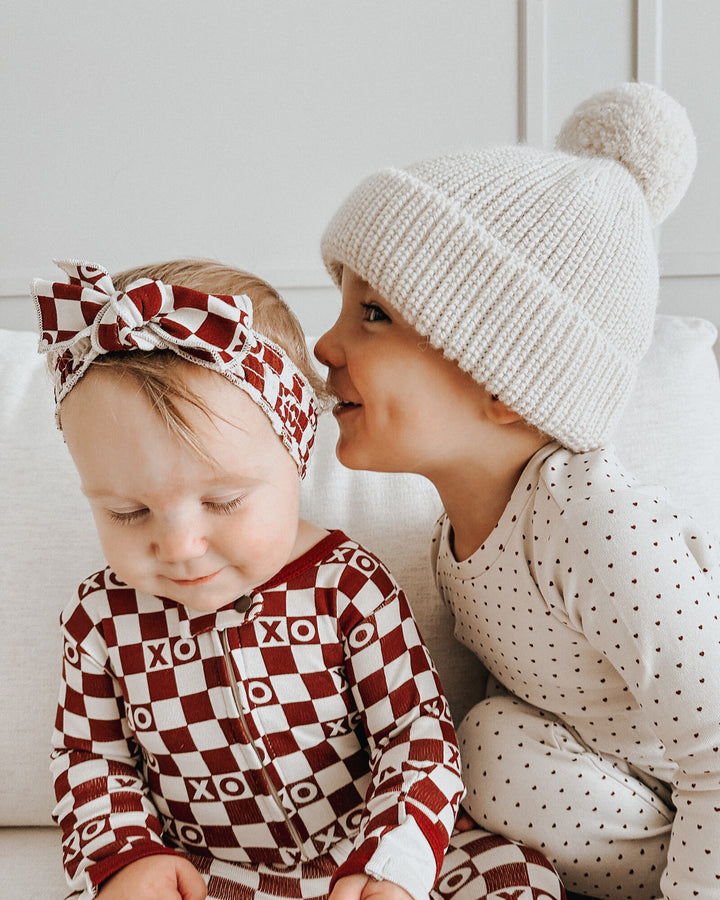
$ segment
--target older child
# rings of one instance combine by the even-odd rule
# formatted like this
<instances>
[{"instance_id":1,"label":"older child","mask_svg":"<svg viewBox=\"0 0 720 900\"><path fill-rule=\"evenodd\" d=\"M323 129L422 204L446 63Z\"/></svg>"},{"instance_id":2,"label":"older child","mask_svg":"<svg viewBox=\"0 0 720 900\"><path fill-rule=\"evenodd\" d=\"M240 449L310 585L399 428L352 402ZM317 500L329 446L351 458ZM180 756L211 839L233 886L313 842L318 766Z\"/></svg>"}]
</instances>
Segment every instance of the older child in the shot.
<instances>
[{"instance_id":1,"label":"older child","mask_svg":"<svg viewBox=\"0 0 720 900\"><path fill-rule=\"evenodd\" d=\"M557 152L507 146L376 172L358 187L336 213L323 238L323 259L342 291L341 316L317 344L316 356L329 367L329 386L337 396L338 458L352 468L418 472L435 483L445 507L431 543L437 584L456 621L456 636L479 656L490 673L488 696L469 712L459 731L467 793L464 808L482 826L540 849L554 862L567 887L596 898L718 898L720 890L720 685L714 661L720 644L718 554L711 537L656 489L636 483L613 452L609 437L630 393L638 364L651 339L659 283L651 230L681 199L695 166L695 142L685 111L656 87L629 83L582 103L561 129Z\"/></svg>"},{"instance_id":2,"label":"older child","mask_svg":"<svg viewBox=\"0 0 720 900\"><path fill-rule=\"evenodd\" d=\"M516 896L562 896L556 874L540 854L478 830L453 837L452 853L445 857L462 790L457 746L446 701L404 595L379 561L340 532L329 532L299 518L299 486L314 439L318 404L312 382L317 382L298 323L272 288L252 275L210 263L178 262L111 277L98 266L63 261L70 283L34 282L44 352L50 352L59 420L93 512L108 567L87 578L61 617L65 651L52 763L67 877L76 894L105 899L308 898L400 900L451 897L474 899L507 888Z\"/></svg>"}]
</instances>

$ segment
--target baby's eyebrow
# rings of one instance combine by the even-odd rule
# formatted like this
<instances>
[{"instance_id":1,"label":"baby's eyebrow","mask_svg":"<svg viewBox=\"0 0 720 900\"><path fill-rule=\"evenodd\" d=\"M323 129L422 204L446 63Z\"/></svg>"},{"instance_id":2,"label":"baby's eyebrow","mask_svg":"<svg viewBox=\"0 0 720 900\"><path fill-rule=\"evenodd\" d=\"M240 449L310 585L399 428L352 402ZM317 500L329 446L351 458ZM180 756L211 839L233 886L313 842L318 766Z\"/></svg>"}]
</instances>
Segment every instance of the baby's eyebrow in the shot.
<instances>
[{"instance_id":1,"label":"baby's eyebrow","mask_svg":"<svg viewBox=\"0 0 720 900\"><path fill-rule=\"evenodd\" d=\"M91 488L87 488L85 485L81 485L81 491L86 497L95 499L98 498L107 498L116 496L104 490L96 490Z\"/></svg>"},{"instance_id":2,"label":"baby's eyebrow","mask_svg":"<svg viewBox=\"0 0 720 900\"><path fill-rule=\"evenodd\" d=\"M107 502L113 501L118 502L122 502L135 503L132 499L126 496L110 493L103 490L94 490L81 486L81 491L88 499L101 500Z\"/></svg>"},{"instance_id":3,"label":"baby's eyebrow","mask_svg":"<svg viewBox=\"0 0 720 900\"><path fill-rule=\"evenodd\" d=\"M258 477L247 473L228 471L224 469L218 469L206 478L200 479L192 485L185 485L183 490L190 490L202 495L211 492L225 492L240 491L248 489L258 482ZM108 504L125 504L139 506L145 505L142 501L131 495L123 493L116 493L105 488L93 488L81 484L81 491L88 500L98 501Z\"/></svg>"}]
</instances>

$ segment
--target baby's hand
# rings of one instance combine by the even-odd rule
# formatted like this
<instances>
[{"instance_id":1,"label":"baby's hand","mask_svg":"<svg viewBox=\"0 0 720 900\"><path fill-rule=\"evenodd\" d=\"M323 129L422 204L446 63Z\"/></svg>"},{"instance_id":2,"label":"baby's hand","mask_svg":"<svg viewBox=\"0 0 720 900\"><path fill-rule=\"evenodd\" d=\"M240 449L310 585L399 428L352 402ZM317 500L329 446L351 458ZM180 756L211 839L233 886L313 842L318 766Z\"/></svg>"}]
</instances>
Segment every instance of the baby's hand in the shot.
<instances>
[{"instance_id":1,"label":"baby's hand","mask_svg":"<svg viewBox=\"0 0 720 900\"><path fill-rule=\"evenodd\" d=\"M347 876L338 880L327 900L412 900L411 895L402 888L389 881L377 881L369 876L362 874Z\"/></svg>"},{"instance_id":2,"label":"baby's hand","mask_svg":"<svg viewBox=\"0 0 720 900\"><path fill-rule=\"evenodd\" d=\"M455 830L459 832L464 832L478 827L477 824L465 811L461 809L457 817L455 824Z\"/></svg>"},{"instance_id":3,"label":"baby's hand","mask_svg":"<svg viewBox=\"0 0 720 900\"><path fill-rule=\"evenodd\" d=\"M204 900L207 893L205 882L195 867L186 858L176 855L165 855L159 854L141 858L131 863L109 878L102 886L98 895L98 900L179 900Z\"/></svg>"}]
</instances>

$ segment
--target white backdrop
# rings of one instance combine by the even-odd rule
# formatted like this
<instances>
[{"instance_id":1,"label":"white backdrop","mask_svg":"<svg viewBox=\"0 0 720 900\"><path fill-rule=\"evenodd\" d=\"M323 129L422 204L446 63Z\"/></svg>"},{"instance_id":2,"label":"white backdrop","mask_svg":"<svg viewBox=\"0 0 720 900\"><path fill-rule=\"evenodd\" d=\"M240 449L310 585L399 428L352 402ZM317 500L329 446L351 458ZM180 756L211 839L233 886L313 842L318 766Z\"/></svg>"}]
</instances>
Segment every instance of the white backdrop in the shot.
<instances>
[{"instance_id":1,"label":"white backdrop","mask_svg":"<svg viewBox=\"0 0 720 900\"><path fill-rule=\"evenodd\" d=\"M425 156L487 144L520 140L548 145L571 106L592 92L632 78L658 82L687 107L699 137L700 163L688 196L658 236L663 272L660 309L720 320L720 130L716 104L720 82L720 4L715 0L302 0L67 0L59 5L27 0L2 0L0 25L3 107L2 223L0 227L0 327L34 327L34 315L25 291L32 275L53 276L52 256L80 257L115 268L184 255L210 256L251 269L278 285L297 311L307 331L316 334L332 322L338 301L320 262L318 246L323 227L339 202L364 175L385 164L403 165Z\"/></svg>"}]
</instances>

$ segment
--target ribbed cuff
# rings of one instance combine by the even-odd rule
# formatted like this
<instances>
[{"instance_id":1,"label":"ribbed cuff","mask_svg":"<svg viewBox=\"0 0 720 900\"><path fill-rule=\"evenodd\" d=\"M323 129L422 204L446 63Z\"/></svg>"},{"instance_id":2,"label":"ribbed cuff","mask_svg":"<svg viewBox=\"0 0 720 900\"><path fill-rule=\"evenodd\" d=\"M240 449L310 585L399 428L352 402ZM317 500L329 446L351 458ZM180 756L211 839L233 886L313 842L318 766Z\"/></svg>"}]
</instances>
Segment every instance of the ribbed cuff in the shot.
<instances>
[{"instance_id":1,"label":"ribbed cuff","mask_svg":"<svg viewBox=\"0 0 720 900\"><path fill-rule=\"evenodd\" d=\"M437 878L437 866L434 852L423 832L413 817L408 817L402 824L387 833L381 838L377 848L365 867L365 871L374 878L389 881L403 888L416 900L427 900L430 892Z\"/></svg>"}]
</instances>

